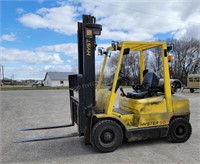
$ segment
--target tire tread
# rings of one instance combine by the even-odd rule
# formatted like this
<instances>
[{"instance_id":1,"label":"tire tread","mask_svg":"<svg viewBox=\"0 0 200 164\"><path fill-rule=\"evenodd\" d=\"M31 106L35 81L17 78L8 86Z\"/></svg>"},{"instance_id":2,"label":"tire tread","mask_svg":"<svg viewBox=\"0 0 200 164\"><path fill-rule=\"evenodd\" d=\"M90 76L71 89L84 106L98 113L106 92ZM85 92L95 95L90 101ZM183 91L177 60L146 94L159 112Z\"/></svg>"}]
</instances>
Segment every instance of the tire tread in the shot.
<instances>
[{"instance_id":1,"label":"tire tread","mask_svg":"<svg viewBox=\"0 0 200 164\"><path fill-rule=\"evenodd\" d=\"M121 145L123 138L123 132L121 126L114 121L112 120L104 119L106 120L102 120L96 123L93 128L92 130L92 134L91 141L93 146L95 150L106 153L107 152L111 152L115 150ZM95 139L94 137L95 133L98 129L98 128L102 126L108 125L110 124L116 126L121 134L122 134L121 140L120 141L114 148L106 150L107 149L103 149L105 150L98 148L96 144L93 142L95 142L94 139Z\"/></svg>"},{"instance_id":2,"label":"tire tread","mask_svg":"<svg viewBox=\"0 0 200 164\"><path fill-rule=\"evenodd\" d=\"M187 119L180 117L176 117L178 118L175 118L170 122L168 135L167 138L169 142L176 143L181 143L186 141L190 138L192 131L192 127L190 123ZM171 130L173 130L173 126L175 126L178 122L182 122L187 124L188 126L188 133L184 139L180 140L176 139L173 135Z\"/></svg>"}]
</instances>

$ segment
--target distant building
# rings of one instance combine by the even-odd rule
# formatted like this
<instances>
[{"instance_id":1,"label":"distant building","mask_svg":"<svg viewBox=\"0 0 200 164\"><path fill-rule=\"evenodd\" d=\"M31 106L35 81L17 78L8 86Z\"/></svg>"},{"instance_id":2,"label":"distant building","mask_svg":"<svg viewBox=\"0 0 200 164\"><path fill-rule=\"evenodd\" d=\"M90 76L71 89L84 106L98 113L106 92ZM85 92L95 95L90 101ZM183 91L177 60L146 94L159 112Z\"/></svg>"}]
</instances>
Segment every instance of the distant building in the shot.
<instances>
[{"instance_id":1,"label":"distant building","mask_svg":"<svg viewBox=\"0 0 200 164\"><path fill-rule=\"evenodd\" d=\"M46 74L43 82L44 86L53 86L51 87L60 86L69 86L68 77L68 75L75 74L71 72L47 72Z\"/></svg>"},{"instance_id":2,"label":"distant building","mask_svg":"<svg viewBox=\"0 0 200 164\"><path fill-rule=\"evenodd\" d=\"M2 78L1 85L13 85L15 81L13 81L13 80L8 78L4 78L3 80Z\"/></svg>"}]
</instances>

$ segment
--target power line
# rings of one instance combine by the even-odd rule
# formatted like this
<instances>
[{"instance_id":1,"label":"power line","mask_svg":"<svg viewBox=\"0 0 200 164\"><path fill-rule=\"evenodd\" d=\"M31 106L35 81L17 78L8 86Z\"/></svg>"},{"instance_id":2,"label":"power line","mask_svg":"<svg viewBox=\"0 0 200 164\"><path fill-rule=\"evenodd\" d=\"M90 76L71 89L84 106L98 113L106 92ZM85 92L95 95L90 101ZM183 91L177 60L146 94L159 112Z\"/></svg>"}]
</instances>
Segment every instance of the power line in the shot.
<instances>
[{"instance_id":1,"label":"power line","mask_svg":"<svg viewBox=\"0 0 200 164\"><path fill-rule=\"evenodd\" d=\"M183 20L176 18L168 16L161 15L148 12L140 10L135 8L123 7L116 4L114 4L106 2L100 1L102 2L98 1L99 2L95 1L98 3L100 3L104 5L115 6L119 8L126 9L128 11L134 10L143 14L155 16L160 17L164 17L168 19L173 19L174 20L183 22L185 20ZM190 21L193 22L198 23L200 22L194 21Z\"/></svg>"}]
</instances>

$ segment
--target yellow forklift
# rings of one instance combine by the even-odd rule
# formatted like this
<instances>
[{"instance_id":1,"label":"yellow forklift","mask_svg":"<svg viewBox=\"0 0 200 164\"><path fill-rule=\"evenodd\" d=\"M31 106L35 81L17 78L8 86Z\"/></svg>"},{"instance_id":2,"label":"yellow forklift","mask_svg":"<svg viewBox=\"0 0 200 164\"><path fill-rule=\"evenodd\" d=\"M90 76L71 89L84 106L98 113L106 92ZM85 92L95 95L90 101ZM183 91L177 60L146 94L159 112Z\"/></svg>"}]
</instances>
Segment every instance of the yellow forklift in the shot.
<instances>
[{"instance_id":1,"label":"yellow forklift","mask_svg":"<svg viewBox=\"0 0 200 164\"><path fill-rule=\"evenodd\" d=\"M189 139L192 129L189 121L190 117L189 100L180 96L172 95L169 72L168 61L168 50L165 42L140 42L124 41L120 43L114 43L104 52L100 51L105 55L97 87L95 81L95 63L96 35L100 35L102 29L101 25L97 24L95 17L88 15L83 15L83 22L78 24L78 58L79 72L75 75L69 75L69 84L70 104L72 124L59 126L22 129L23 130L35 130L59 128L74 126L75 122L78 126L78 136L84 136L86 144L92 144L95 149L101 152L110 152L115 150L121 145L122 141L134 141L165 137L171 142L184 142ZM123 79L120 73L124 55L129 55L130 51L140 51L140 84L134 85L132 90L126 93L121 86ZM158 47L161 48L164 84L159 87L159 77L153 72L149 72L144 75L142 73L145 69L145 51ZM106 64L110 51L119 51L119 56L117 66L112 85L111 87L102 89L102 85ZM48 137L48 138L25 140L19 142L25 142L45 140L54 138ZM114 107L117 95L119 98L119 107ZM116 94L120 88L121 95ZM56 137L60 139L64 137Z\"/></svg>"},{"instance_id":2,"label":"yellow forklift","mask_svg":"<svg viewBox=\"0 0 200 164\"><path fill-rule=\"evenodd\" d=\"M137 42L125 41L107 48L107 52L105 54L104 62L97 87L97 97L96 106L99 112L93 115L95 122L91 135L91 141L94 147L101 151L105 152L114 150L119 146L123 139L130 141L145 140L145 139L166 137L171 142L184 142L189 139L192 131L191 125L189 121L190 117L189 100L181 96L173 95L171 87L168 64L168 48L165 42ZM113 107L117 96L118 96L116 92L120 85L120 81L122 81L123 77L119 78L122 62L124 55L129 55L130 51L140 51L140 84L133 86L133 91L125 93L122 87L120 89L122 93L119 98L119 107L115 108ZM149 72L144 75L141 73L145 71L145 51L159 47L162 49L162 58L164 85L159 86L159 77L153 72ZM119 50L119 58L112 86L110 90L101 88L104 71L109 51L115 51Z\"/></svg>"}]
</instances>

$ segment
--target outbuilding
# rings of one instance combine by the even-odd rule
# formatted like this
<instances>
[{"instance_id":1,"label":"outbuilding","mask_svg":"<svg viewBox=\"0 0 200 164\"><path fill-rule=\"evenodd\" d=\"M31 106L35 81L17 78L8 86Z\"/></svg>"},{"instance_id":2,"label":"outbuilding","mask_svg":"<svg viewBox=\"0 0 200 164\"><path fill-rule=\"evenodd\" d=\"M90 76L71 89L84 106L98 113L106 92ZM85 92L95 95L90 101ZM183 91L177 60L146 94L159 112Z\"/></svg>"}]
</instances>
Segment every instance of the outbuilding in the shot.
<instances>
[{"instance_id":1,"label":"outbuilding","mask_svg":"<svg viewBox=\"0 0 200 164\"><path fill-rule=\"evenodd\" d=\"M43 86L49 86L53 87L60 86L69 86L68 77L68 75L75 74L72 72L47 72L45 76L43 84L45 85Z\"/></svg>"}]
</instances>

